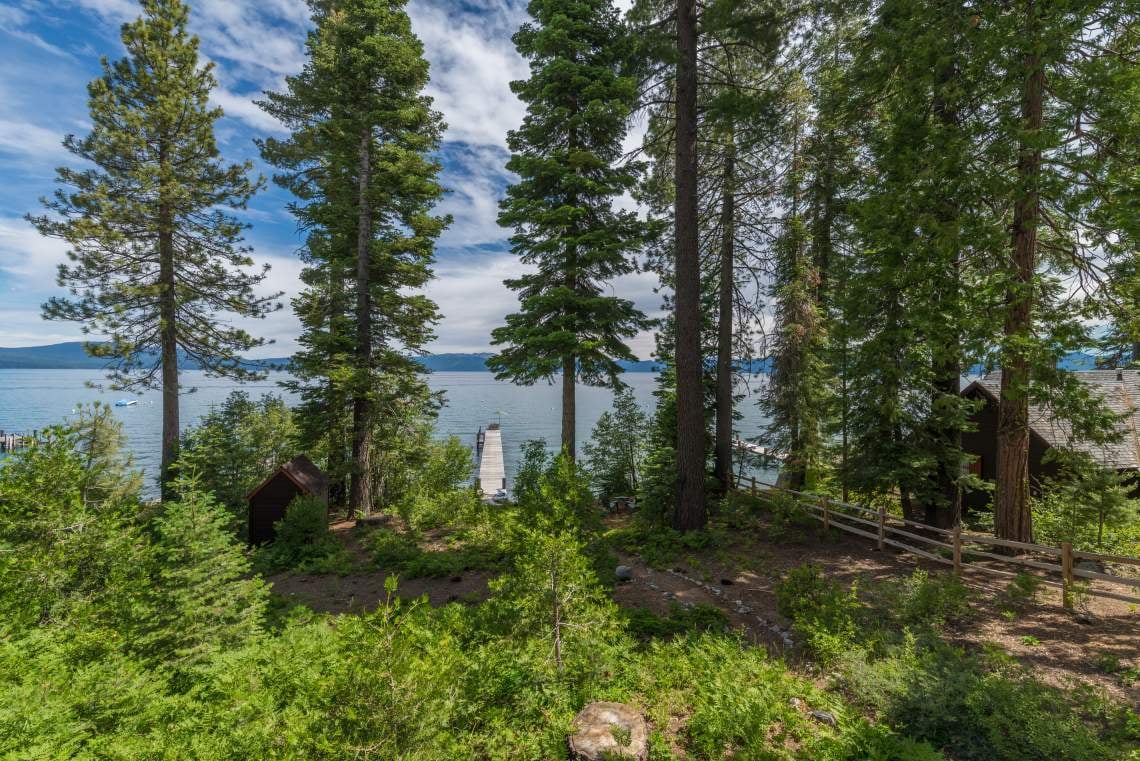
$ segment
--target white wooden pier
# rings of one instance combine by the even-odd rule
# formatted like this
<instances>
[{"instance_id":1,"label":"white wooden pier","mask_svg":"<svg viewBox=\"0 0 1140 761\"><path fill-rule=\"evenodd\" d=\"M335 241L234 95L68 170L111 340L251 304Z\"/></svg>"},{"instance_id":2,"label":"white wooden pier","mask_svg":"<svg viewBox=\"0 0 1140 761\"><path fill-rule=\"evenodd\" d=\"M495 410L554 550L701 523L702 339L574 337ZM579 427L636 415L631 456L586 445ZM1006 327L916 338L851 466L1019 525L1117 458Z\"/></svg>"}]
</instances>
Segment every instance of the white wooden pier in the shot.
<instances>
[{"instance_id":1,"label":"white wooden pier","mask_svg":"<svg viewBox=\"0 0 1140 761\"><path fill-rule=\"evenodd\" d=\"M786 454L774 451L766 447L740 439L736 439L734 443L736 448L764 458L778 460L782 461L786 459Z\"/></svg>"},{"instance_id":2,"label":"white wooden pier","mask_svg":"<svg viewBox=\"0 0 1140 761\"><path fill-rule=\"evenodd\" d=\"M506 489L506 479L500 426L497 422L488 425L486 430L479 433L479 439L477 443L477 450L479 459L478 482L482 498L490 498L500 489Z\"/></svg>"}]
</instances>

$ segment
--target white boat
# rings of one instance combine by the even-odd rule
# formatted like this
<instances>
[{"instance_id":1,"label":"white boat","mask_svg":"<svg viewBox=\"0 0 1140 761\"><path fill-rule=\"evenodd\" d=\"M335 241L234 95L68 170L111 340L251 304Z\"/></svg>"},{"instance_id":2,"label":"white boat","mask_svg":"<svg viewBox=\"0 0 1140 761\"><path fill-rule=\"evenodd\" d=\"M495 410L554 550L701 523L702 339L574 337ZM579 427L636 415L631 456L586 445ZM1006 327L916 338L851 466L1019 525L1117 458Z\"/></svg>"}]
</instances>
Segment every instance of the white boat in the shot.
<instances>
[{"instance_id":1,"label":"white boat","mask_svg":"<svg viewBox=\"0 0 1140 761\"><path fill-rule=\"evenodd\" d=\"M122 407L133 406L138 404L138 400L130 399L120 399L115 402L114 406L118 407Z\"/></svg>"}]
</instances>

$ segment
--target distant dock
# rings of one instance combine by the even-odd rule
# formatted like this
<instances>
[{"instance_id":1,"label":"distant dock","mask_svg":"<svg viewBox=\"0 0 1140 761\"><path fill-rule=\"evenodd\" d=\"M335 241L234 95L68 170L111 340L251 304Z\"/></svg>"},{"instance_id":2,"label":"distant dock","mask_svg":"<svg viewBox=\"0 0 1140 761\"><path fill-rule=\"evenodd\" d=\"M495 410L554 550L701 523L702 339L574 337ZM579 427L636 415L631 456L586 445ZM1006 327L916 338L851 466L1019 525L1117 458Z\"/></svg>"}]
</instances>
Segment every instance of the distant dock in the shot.
<instances>
[{"instance_id":1,"label":"distant dock","mask_svg":"<svg viewBox=\"0 0 1140 761\"><path fill-rule=\"evenodd\" d=\"M762 458L782 461L786 459L786 454L774 451L766 447L740 439L735 439L735 448L745 451Z\"/></svg>"},{"instance_id":2,"label":"distant dock","mask_svg":"<svg viewBox=\"0 0 1140 761\"><path fill-rule=\"evenodd\" d=\"M0 453L11 453L27 447L35 439L38 432L32 432L31 434L21 433L13 433L0 430Z\"/></svg>"},{"instance_id":3,"label":"distant dock","mask_svg":"<svg viewBox=\"0 0 1140 761\"><path fill-rule=\"evenodd\" d=\"M490 423L485 430L481 429L477 434L476 445L477 456L479 461L478 478L478 487L483 498L491 498L499 489L506 489L506 479L500 425L496 423Z\"/></svg>"}]
</instances>

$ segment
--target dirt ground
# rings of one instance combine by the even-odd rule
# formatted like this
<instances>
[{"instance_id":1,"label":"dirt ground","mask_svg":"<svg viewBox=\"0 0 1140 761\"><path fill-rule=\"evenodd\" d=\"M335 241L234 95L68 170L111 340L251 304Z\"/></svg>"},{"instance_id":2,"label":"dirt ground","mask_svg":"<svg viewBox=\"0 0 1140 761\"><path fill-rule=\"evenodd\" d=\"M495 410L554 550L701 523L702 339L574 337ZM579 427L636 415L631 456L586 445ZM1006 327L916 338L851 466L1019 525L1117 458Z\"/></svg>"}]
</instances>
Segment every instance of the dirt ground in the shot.
<instances>
[{"instance_id":1,"label":"dirt ground","mask_svg":"<svg viewBox=\"0 0 1140 761\"><path fill-rule=\"evenodd\" d=\"M790 657L787 622L776 611L775 587L789 570L809 562L821 566L827 575L845 585L892 578L902 578L921 567L932 573L946 573L946 567L891 548L878 552L871 541L843 534L823 540L809 534L799 541L764 542L761 531L731 534L728 548L690 552L683 563L667 569L653 569L635 555L621 557L633 570L632 580L615 588L615 598L621 605L647 608L663 615L672 603L716 605L727 613L733 625L743 629L750 640ZM1037 598L1010 621L1001 614L1006 580L976 571L963 577L975 594L971 604L974 613L967 622L943 632L948 641L974 650L993 643L1032 669L1041 682L1065 687L1074 681L1102 688L1115 698L1140 708L1140 685L1125 686L1117 676L1103 672L1097 662L1100 656L1114 656L1120 663L1140 668L1140 606L1091 596L1081 606L1088 615L1080 617L1062 607L1059 590L1043 586ZM1096 581L1096 588L1127 594L1136 590Z\"/></svg>"},{"instance_id":2,"label":"dirt ground","mask_svg":"<svg viewBox=\"0 0 1140 761\"><path fill-rule=\"evenodd\" d=\"M284 572L267 577L273 592L289 600L302 603L313 610L324 613L364 612L375 609L386 599L385 580L394 573L399 577L396 596L409 601L427 595L430 605L439 606L458 601L471 603L483 601L489 596L488 581L494 576L489 572L468 571L456 576L437 578L404 578L391 569L377 568L367 550L360 545L353 520L333 524L330 528L333 533L354 555L360 570L346 576ZM437 540L430 536L425 538L425 547L432 548Z\"/></svg>"},{"instance_id":3,"label":"dirt ground","mask_svg":"<svg viewBox=\"0 0 1140 761\"><path fill-rule=\"evenodd\" d=\"M813 562L843 585L903 577L920 568L943 574L944 566L889 548L879 553L869 540L843 534L822 538L809 533L797 540L765 541L763 527L754 531L729 533L726 546L687 552L682 560L667 569L652 568L637 555L619 554L618 561L632 568L632 579L615 587L614 598L619 605L667 614L672 605L713 605L724 611L732 624L753 642L787 658L794 668L810 668L795 659L790 624L776 612L775 587L791 568ZM969 621L945 632L946 640L974 650L993 643L1032 669L1041 681L1061 687L1082 683L1100 688L1119 699L1140 707L1140 685L1126 686L1118 676L1105 673L1097 662L1108 655L1133 668L1140 668L1140 606L1091 596L1083 603L1084 617L1062 608L1059 590L1044 586L1037 599L1011 620L1001 614L1005 579L975 572L963 578L975 592ZM392 571L374 566L349 522L333 525L334 534L357 556L361 570L346 576L284 573L269 577L274 592L320 612L339 613L375 609L385 598L384 582ZM487 598L491 573L470 571L448 578L400 579L397 595L408 600L425 595L435 607L455 601L478 602ZM1096 587L1126 594L1135 590L1096 582ZM629 517L609 519L610 527L621 527Z\"/></svg>"}]
</instances>

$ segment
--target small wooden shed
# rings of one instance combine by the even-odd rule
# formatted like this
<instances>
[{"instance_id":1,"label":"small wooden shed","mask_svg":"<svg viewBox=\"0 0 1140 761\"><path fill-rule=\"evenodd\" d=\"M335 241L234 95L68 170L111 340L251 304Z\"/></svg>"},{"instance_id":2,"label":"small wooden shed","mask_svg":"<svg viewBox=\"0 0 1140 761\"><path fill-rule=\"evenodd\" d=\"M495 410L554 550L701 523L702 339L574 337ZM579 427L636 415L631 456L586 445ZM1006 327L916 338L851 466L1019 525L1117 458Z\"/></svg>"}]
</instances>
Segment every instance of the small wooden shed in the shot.
<instances>
[{"instance_id":1,"label":"small wooden shed","mask_svg":"<svg viewBox=\"0 0 1140 761\"><path fill-rule=\"evenodd\" d=\"M253 545L273 540L275 536L274 524L285 516L287 507L294 498L300 495L317 497L327 505L329 497L329 482L324 473L306 456L302 453L277 469L246 496L249 507L248 540Z\"/></svg>"}]
</instances>

